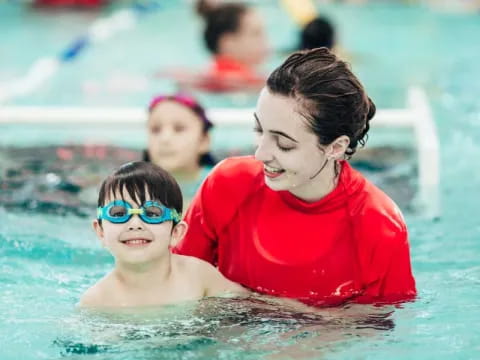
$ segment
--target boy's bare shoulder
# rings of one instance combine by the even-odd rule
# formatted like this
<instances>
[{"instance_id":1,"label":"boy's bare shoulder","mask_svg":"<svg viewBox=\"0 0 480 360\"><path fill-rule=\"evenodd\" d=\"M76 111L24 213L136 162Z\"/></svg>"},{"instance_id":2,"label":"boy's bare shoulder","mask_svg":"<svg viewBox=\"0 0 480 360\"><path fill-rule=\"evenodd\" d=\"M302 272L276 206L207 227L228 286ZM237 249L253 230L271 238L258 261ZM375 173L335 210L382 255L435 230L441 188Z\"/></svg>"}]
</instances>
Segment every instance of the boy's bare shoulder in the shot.
<instances>
[{"instance_id":1,"label":"boy's bare shoulder","mask_svg":"<svg viewBox=\"0 0 480 360\"><path fill-rule=\"evenodd\" d=\"M108 299L107 295L109 286L108 285L108 277L106 276L100 280L88 289L81 297L79 302L79 306L84 307L93 307L105 305L105 299Z\"/></svg>"},{"instance_id":2,"label":"boy's bare shoulder","mask_svg":"<svg viewBox=\"0 0 480 360\"><path fill-rule=\"evenodd\" d=\"M189 278L194 277L197 282L198 283L203 285L207 296L215 296L226 293L244 294L249 292L241 286L229 280L215 267L211 264L201 259L195 257L175 254L176 260L180 264L179 266Z\"/></svg>"},{"instance_id":3,"label":"boy's bare shoulder","mask_svg":"<svg viewBox=\"0 0 480 360\"><path fill-rule=\"evenodd\" d=\"M172 256L175 260L178 266L181 271L189 271L187 272L196 271L194 272L202 271L200 272L207 271L217 271L215 267L206 261L193 256L182 255L176 254L172 254ZM195 274L200 275L199 272Z\"/></svg>"},{"instance_id":4,"label":"boy's bare shoulder","mask_svg":"<svg viewBox=\"0 0 480 360\"><path fill-rule=\"evenodd\" d=\"M174 258L177 264L177 268L180 273L192 281L195 281L206 286L214 280L224 278L218 269L208 262L193 256L182 255L174 254Z\"/></svg>"}]
</instances>

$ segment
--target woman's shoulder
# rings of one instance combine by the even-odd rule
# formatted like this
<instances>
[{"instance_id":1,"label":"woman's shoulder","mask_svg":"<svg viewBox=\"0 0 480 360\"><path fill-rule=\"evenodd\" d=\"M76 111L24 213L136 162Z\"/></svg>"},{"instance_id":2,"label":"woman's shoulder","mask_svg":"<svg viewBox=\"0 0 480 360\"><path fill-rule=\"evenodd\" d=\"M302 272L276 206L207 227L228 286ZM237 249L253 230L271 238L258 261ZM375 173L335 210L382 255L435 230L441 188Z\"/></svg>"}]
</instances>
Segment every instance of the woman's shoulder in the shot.
<instances>
[{"instance_id":1,"label":"woman's shoulder","mask_svg":"<svg viewBox=\"0 0 480 360\"><path fill-rule=\"evenodd\" d=\"M408 243L408 230L402 212L391 198L367 179L362 187L350 201L351 205L350 208L355 210L350 212L354 232L356 241L363 254L375 254L389 258L388 254L394 252L400 247Z\"/></svg>"},{"instance_id":2,"label":"woman's shoulder","mask_svg":"<svg viewBox=\"0 0 480 360\"><path fill-rule=\"evenodd\" d=\"M241 206L254 194L261 190L265 185L262 178L261 163L256 161L251 157L235 157L226 159L217 164L203 182L199 190L191 202L185 215L185 221L189 224L190 228L188 232L187 238L193 237L195 233L199 233L199 231L207 231L212 237L214 229L218 229L228 225ZM201 228L192 230L197 225Z\"/></svg>"},{"instance_id":3,"label":"woman's shoulder","mask_svg":"<svg viewBox=\"0 0 480 360\"><path fill-rule=\"evenodd\" d=\"M256 183L257 179L262 177L262 164L251 156L243 156L239 157L232 157L224 159L215 166L209 176L208 176L210 183L217 185L228 185L232 184L236 186L240 183L244 185Z\"/></svg>"},{"instance_id":4,"label":"woman's shoulder","mask_svg":"<svg viewBox=\"0 0 480 360\"><path fill-rule=\"evenodd\" d=\"M356 189L349 195L349 208L351 216L358 222L372 224L372 227L377 228L383 226L387 226L396 231L406 231L405 221L401 211L395 202L382 190L366 178L361 173L356 170L352 169L350 174L352 185L355 181L359 186L351 186Z\"/></svg>"},{"instance_id":5,"label":"woman's shoulder","mask_svg":"<svg viewBox=\"0 0 480 360\"><path fill-rule=\"evenodd\" d=\"M379 221L387 222L403 230L406 228L403 214L398 206L385 192L369 181L366 184L366 192L368 195L363 206L364 212Z\"/></svg>"},{"instance_id":6,"label":"woman's shoulder","mask_svg":"<svg viewBox=\"0 0 480 360\"><path fill-rule=\"evenodd\" d=\"M262 163L254 158L251 154L246 156L241 156L229 157L224 159L217 164L214 169L220 169L223 171L233 171L236 173L245 173L258 175L257 174L261 171L262 167Z\"/></svg>"}]
</instances>

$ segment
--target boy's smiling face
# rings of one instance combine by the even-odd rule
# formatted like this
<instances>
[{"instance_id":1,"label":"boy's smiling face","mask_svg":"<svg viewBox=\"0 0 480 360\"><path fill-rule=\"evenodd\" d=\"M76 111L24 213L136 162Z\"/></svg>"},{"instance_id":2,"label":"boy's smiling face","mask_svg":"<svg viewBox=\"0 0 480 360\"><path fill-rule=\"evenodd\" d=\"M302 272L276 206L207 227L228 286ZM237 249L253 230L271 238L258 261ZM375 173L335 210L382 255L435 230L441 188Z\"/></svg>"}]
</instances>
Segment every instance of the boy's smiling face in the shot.
<instances>
[{"instance_id":1,"label":"boy's smiling face","mask_svg":"<svg viewBox=\"0 0 480 360\"><path fill-rule=\"evenodd\" d=\"M108 249L115 258L117 264L122 263L132 265L145 265L169 255L169 247L171 240L180 241L183 237L186 231L186 224L182 222L174 226L173 221L167 221L157 224L150 224L143 222L141 218L135 213L126 223L112 223L107 220L102 220L101 225L98 220L94 220L93 226L102 245ZM135 200L131 198L127 191L124 191L122 198L122 194L112 194L106 199L105 203L107 204L115 200L124 200L129 203L134 208L140 208L142 204L138 204ZM146 201L152 200L146 191Z\"/></svg>"}]
</instances>

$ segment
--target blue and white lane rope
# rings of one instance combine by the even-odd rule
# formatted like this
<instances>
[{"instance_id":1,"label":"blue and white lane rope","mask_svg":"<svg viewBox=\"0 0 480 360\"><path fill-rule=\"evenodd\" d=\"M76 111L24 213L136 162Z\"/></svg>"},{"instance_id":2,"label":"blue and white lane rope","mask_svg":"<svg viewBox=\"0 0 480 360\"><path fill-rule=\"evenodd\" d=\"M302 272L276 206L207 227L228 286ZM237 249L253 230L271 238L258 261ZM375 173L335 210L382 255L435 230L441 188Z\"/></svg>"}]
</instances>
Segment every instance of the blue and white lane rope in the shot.
<instances>
[{"instance_id":1,"label":"blue and white lane rope","mask_svg":"<svg viewBox=\"0 0 480 360\"><path fill-rule=\"evenodd\" d=\"M86 34L80 36L73 41L56 57L43 57L36 60L23 77L12 81L5 86L0 86L0 104L5 103L15 98L27 95L39 88L58 71L62 64L73 61L91 45L100 43L109 39L119 32L125 31L133 28L141 16L148 14L160 8L160 1L144 1L142 2L136 2L131 8L119 10L107 17L98 19L91 24Z\"/></svg>"}]
</instances>

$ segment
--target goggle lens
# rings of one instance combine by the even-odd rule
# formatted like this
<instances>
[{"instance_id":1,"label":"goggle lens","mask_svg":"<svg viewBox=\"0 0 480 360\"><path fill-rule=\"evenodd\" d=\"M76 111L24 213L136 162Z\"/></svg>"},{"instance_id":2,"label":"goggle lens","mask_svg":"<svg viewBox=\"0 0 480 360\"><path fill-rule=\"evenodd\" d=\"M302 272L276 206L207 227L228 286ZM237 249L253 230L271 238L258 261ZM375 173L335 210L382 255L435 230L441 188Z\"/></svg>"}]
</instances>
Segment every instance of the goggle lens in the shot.
<instances>
[{"instance_id":1,"label":"goggle lens","mask_svg":"<svg viewBox=\"0 0 480 360\"><path fill-rule=\"evenodd\" d=\"M156 219L161 218L164 214L163 208L156 206L151 205L144 208L144 212L143 215L148 218L152 219Z\"/></svg>"},{"instance_id":2,"label":"goggle lens","mask_svg":"<svg viewBox=\"0 0 480 360\"><path fill-rule=\"evenodd\" d=\"M122 218L128 215L128 210L125 206L119 205L115 205L117 206L113 206L108 209L108 215L113 218Z\"/></svg>"}]
</instances>

